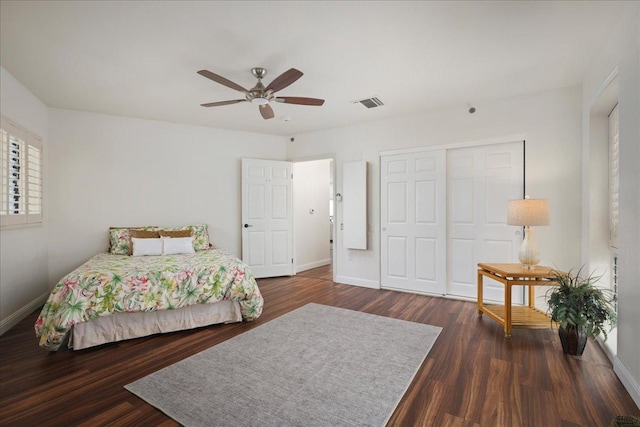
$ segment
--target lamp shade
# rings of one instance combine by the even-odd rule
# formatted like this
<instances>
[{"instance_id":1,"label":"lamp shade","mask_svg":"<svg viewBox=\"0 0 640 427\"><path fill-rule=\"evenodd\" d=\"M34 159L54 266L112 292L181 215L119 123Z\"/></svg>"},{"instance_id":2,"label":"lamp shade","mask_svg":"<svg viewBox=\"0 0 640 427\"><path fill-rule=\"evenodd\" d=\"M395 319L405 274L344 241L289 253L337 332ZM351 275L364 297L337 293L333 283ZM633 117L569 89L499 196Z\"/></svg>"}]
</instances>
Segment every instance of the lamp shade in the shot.
<instances>
[{"instance_id":1,"label":"lamp shade","mask_svg":"<svg viewBox=\"0 0 640 427\"><path fill-rule=\"evenodd\" d=\"M521 199L519 200L512 200L508 201L508 213L507 224L509 225L524 226L536 226L549 225L549 212L547 199Z\"/></svg>"}]
</instances>

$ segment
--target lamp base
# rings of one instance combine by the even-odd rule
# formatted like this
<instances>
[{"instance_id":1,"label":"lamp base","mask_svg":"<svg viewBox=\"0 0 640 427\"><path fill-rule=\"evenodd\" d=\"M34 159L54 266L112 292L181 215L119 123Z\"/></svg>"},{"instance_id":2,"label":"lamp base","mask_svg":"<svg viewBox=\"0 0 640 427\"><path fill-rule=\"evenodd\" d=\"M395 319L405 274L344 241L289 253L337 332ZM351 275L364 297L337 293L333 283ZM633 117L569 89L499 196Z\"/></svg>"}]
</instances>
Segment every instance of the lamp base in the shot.
<instances>
[{"instance_id":1,"label":"lamp base","mask_svg":"<svg viewBox=\"0 0 640 427\"><path fill-rule=\"evenodd\" d=\"M524 233L525 231L525 237L521 245L519 253L519 259L523 266L523 269L533 270L540 261L540 254L536 244L533 238L532 231L529 226L525 226Z\"/></svg>"}]
</instances>

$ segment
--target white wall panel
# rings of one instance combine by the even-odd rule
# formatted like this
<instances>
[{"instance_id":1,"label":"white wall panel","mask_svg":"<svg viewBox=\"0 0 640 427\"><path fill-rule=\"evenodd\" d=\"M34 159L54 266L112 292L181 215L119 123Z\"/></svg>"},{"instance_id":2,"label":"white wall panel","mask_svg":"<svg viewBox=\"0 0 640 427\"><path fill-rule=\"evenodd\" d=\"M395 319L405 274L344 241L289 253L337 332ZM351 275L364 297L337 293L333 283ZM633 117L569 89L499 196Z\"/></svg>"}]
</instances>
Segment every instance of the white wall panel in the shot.
<instances>
[{"instance_id":1,"label":"white wall panel","mask_svg":"<svg viewBox=\"0 0 640 427\"><path fill-rule=\"evenodd\" d=\"M342 246L347 249L352 249L367 250L367 161L343 162L343 181L342 186L343 190L342 215L343 232L342 235Z\"/></svg>"}]
</instances>

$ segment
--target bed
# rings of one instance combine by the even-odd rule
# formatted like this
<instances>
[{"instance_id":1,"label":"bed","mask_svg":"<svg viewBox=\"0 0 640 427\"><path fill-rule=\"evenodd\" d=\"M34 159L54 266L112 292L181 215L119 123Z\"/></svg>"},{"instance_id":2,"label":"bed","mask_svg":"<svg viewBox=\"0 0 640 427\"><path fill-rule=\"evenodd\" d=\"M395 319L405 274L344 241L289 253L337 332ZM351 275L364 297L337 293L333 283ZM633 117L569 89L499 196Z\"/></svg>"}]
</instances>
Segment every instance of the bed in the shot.
<instances>
[{"instance_id":1,"label":"bed","mask_svg":"<svg viewBox=\"0 0 640 427\"><path fill-rule=\"evenodd\" d=\"M35 325L36 334L40 339L40 346L51 351L59 350L65 344L76 350L115 341L221 323L253 320L261 316L263 300L255 280L245 263L220 249L209 248L195 253L151 256L132 256L108 252L97 254L57 283L42 310Z\"/></svg>"}]
</instances>

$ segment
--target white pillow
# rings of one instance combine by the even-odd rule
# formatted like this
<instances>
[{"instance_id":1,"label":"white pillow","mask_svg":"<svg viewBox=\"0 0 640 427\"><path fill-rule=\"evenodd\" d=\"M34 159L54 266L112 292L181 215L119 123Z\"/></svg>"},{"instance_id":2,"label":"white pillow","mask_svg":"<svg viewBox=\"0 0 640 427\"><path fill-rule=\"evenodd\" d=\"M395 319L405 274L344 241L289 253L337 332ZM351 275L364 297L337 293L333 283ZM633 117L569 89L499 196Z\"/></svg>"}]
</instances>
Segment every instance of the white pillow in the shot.
<instances>
[{"instance_id":1,"label":"white pillow","mask_svg":"<svg viewBox=\"0 0 640 427\"><path fill-rule=\"evenodd\" d=\"M195 253L193 244L195 237L191 236L192 237L174 238L163 238L164 244L163 254L191 254Z\"/></svg>"},{"instance_id":2,"label":"white pillow","mask_svg":"<svg viewBox=\"0 0 640 427\"><path fill-rule=\"evenodd\" d=\"M163 239L159 238L131 238L133 247L132 256L163 255Z\"/></svg>"}]
</instances>

